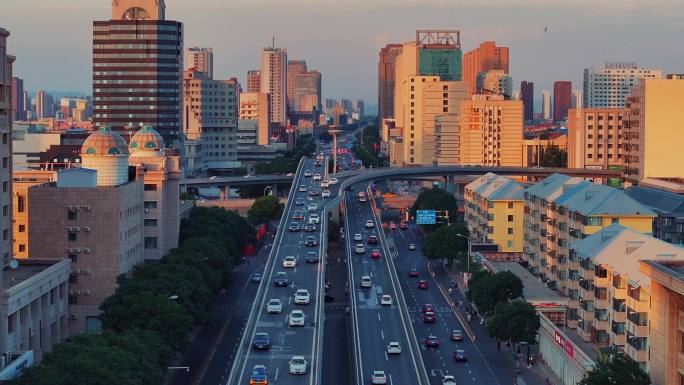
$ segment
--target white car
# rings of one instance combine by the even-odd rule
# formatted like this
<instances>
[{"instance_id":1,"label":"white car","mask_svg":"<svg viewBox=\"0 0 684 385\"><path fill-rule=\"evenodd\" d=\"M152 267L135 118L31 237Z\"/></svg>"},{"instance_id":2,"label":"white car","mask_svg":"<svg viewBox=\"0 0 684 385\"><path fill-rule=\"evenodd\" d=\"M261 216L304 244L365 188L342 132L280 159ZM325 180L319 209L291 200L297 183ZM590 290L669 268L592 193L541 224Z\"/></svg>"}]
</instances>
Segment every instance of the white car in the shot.
<instances>
[{"instance_id":1,"label":"white car","mask_svg":"<svg viewBox=\"0 0 684 385\"><path fill-rule=\"evenodd\" d=\"M285 268L292 268L296 267L296 257L292 256L287 256L283 259L282 266Z\"/></svg>"},{"instance_id":2,"label":"white car","mask_svg":"<svg viewBox=\"0 0 684 385\"><path fill-rule=\"evenodd\" d=\"M365 246L361 243L357 244L356 243L355 249L355 253L358 254L364 254L366 251Z\"/></svg>"},{"instance_id":3,"label":"white car","mask_svg":"<svg viewBox=\"0 0 684 385\"><path fill-rule=\"evenodd\" d=\"M309 203L307 207L307 211L312 212L314 212L318 210L317 204L315 203Z\"/></svg>"},{"instance_id":4,"label":"white car","mask_svg":"<svg viewBox=\"0 0 684 385\"><path fill-rule=\"evenodd\" d=\"M289 315L288 318L288 326L304 326L305 324L305 316L303 311L299 310L292 310Z\"/></svg>"},{"instance_id":5,"label":"white car","mask_svg":"<svg viewBox=\"0 0 684 385\"><path fill-rule=\"evenodd\" d=\"M304 356L293 356L289 362L289 373L295 375L306 374L307 368L307 363Z\"/></svg>"},{"instance_id":6,"label":"white car","mask_svg":"<svg viewBox=\"0 0 684 385\"><path fill-rule=\"evenodd\" d=\"M282 311L282 304L280 300L281 299L270 299L267 304L267 313L270 314L280 314Z\"/></svg>"},{"instance_id":7,"label":"white car","mask_svg":"<svg viewBox=\"0 0 684 385\"><path fill-rule=\"evenodd\" d=\"M374 227L374 223L373 220L369 219L368 219L365 224L365 227L368 228L372 228Z\"/></svg>"},{"instance_id":8,"label":"white car","mask_svg":"<svg viewBox=\"0 0 684 385\"><path fill-rule=\"evenodd\" d=\"M382 385L387 384L387 377L384 371L379 371L375 370L377 371L373 371L371 378L371 384L376 385Z\"/></svg>"},{"instance_id":9,"label":"white car","mask_svg":"<svg viewBox=\"0 0 684 385\"><path fill-rule=\"evenodd\" d=\"M335 185L339 183L339 182L337 178L332 178L328 181L329 185Z\"/></svg>"},{"instance_id":10,"label":"white car","mask_svg":"<svg viewBox=\"0 0 684 385\"><path fill-rule=\"evenodd\" d=\"M312 171L308 170L307 169L304 173L304 177L312 177L313 175Z\"/></svg>"},{"instance_id":11,"label":"white car","mask_svg":"<svg viewBox=\"0 0 684 385\"><path fill-rule=\"evenodd\" d=\"M310 302L310 295L307 289L298 289L295 294L294 296L294 300L295 304L309 304Z\"/></svg>"},{"instance_id":12,"label":"white car","mask_svg":"<svg viewBox=\"0 0 684 385\"><path fill-rule=\"evenodd\" d=\"M300 185L299 188L299 192L306 192L308 191L308 187L304 185Z\"/></svg>"},{"instance_id":13,"label":"white car","mask_svg":"<svg viewBox=\"0 0 684 385\"><path fill-rule=\"evenodd\" d=\"M320 185L321 188L329 188L329 184L328 181L322 181Z\"/></svg>"},{"instance_id":14,"label":"white car","mask_svg":"<svg viewBox=\"0 0 684 385\"><path fill-rule=\"evenodd\" d=\"M363 238L362 234L357 233L355 234L354 235L354 241L362 241L363 239Z\"/></svg>"},{"instance_id":15,"label":"white car","mask_svg":"<svg viewBox=\"0 0 684 385\"><path fill-rule=\"evenodd\" d=\"M442 385L457 385L457 383L453 375L444 375L442 378Z\"/></svg>"},{"instance_id":16,"label":"white car","mask_svg":"<svg viewBox=\"0 0 684 385\"><path fill-rule=\"evenodd\" d=\"M390 295L386 295L386 294L381 296L381 305L386 306L391 306L392 304L392 299Z\"/></svg>"},{"instance_id":17,"label":"white car","mask_svg":"<svg viewBox=\"0 0 684 385\"><path fill-rule=\"evenodd\" d=\"M319 215L314 213L309 216L309 223L319 224L320 223L320 219Z\"/></svg>"},{"instance_id":18,"label":"white car","mask_svg":"<svg viewBox=\"0 0 684 385\"><path fill-rule=\"evenodd\" d=\"M387 354L401 354L401 347L399 343L399 342L394 341L390 341L387 346Z\"/></svg>"},{"instance_id":19,"label":"white car","mask_svg":"<svg viewBox=\"0 0 684 385\"><path fill-rule=\"evenodd\" d=\"M313 176L313 180L316 181L320 181L321 179L321 175L319 174L314 174Z\"/></svg>"},{"instance_id":20,"label":"white car","mask_svg":"<svg viewBox=\"0 0 684 385\"><path fill-rule=\"evenodd\" d=\"M364 288L368 288L372 287L372 281L370 276L362 276L361 279L361 287Z\"/></svg>"},{"instance_id":21,"label":"white car","mask_svg":"<svg viewBox=\"0 0 684 385\"><path fill-rule=\"evenodd\" d=\"M331 192L328 190L323 190L321 194L321 195L323 198L327 198L331 197Z\"/></svg>"}]
</instances>

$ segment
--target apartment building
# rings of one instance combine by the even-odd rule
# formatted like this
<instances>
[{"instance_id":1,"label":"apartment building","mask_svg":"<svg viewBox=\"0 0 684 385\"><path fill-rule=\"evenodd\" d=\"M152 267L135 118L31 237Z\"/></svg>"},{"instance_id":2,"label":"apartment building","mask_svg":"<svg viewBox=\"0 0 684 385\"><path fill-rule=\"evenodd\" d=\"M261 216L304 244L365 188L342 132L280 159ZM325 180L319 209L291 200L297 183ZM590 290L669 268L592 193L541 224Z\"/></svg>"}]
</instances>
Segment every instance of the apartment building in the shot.
<instances>
[{"instance_id":1,"label":"apartment building","mask_svg":"<svg viewBox=\"0 0 684 385\"><path fill-rule=\"evenodd\" d=\"M495 41L485 41L479 45L476 49L466 52L463 57L463 80L467 82L468 86L468 96L477 93L477 77L481 74L491 70L499 70L505 74L509 73L509 47L497 47Z\"/></svg>"},{"instance_id":2,"label":"apartment building","mask_svg":"<svg viewBox=\"0 0 684 385\"><path fill-rule=\"evenodd\" d=\"M477 238L479 242L497 244L500 252L522 252L524 239L524 185L508 178L489 173L466 185L464 194L465 202L465 217L471 237Z\"/></svg>"},{"instance_id":3,"label":"apartment building","mask_svg":"<svg viewBox=\"0 0 684 385\"><path fill-rule=\"evenodd\" d=\"M241 93L239 103L239 120L249 120L254 121L257 125L256 130L255 141L250 145L265 145L269 144L270 136L270 123L269 100L269 94L265 93Z\"/></svg>"},{"instance_id":4,"label":"apartment building","mask_svg":"<svg viewBox=\"0 0 684 385\"><path fill-rule=\"evenodd\" d=\"M633 186L625 190L625 193L637 201L653 210L657 215L653 223L653 236L657 238L673 244L684 245L684 195L647 187L639 186Z\"/></svg>"},{"instance_id":5,"label":"apartment building","mask_svg":"<svg viewBox=\"0 0 684 385\"><path fill-rule=\"evenodd\" d=\"M581 107L592 108L624 108L627 97L633 88L639 84L640 80L645 79L659 79L663 77L662 70L656 69L638 68L636 63L606 63L606 66L599 68L585 68L583 76L583 105L578 105L577 109Z\"/></svg>"},{"instance_id":6,"label":"apartment building","mask_svg":"<svg viewBox=\"0 0 684 385\"><path fill-rule=\"evenodd\" d=\"M622 169L625 163L624 136L629 120L629 113L628 109L610 108L581 108L577 109L570 109L568 113L568 168L581 168Z\"/></svg>"}]
</instances>

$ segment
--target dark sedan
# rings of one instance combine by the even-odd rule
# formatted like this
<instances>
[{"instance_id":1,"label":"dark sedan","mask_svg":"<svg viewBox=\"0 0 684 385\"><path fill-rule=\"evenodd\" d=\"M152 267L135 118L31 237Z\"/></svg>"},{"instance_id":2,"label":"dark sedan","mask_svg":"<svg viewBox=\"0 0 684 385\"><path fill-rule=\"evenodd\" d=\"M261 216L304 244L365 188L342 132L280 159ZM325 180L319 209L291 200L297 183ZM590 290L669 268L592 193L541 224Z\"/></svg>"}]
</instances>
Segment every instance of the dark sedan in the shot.
<instances>
[{"instance_id":1,"label":"dark sedan","mask_svg":"<svg viewBox=\"0 0 684 385\"><path fill-rule=\"evenodd\" d=\"M252 346L254 350L266 350L270 349L271 343L270 336L266 333L256 333L253 340Z\"/></svg>"},{"instance_id":2,"label":"dark sedan","mask_svg":"<svg viewBox=\"0 0 684 385\"><path fill-rule=\"evenodd\" d=\"M319 257L317 253L313 252L309 252L305 258L305 261L308 263L318 263L319 261Z\"/></svg>"},{"instance_id":3,"label":"dark sedan","mask_svg":"<svg viewBox=\"0 0 684 385\"><path fill-rule=\"evenodd\" d=\"M304 243L306 247L314 247L317 245L317 241L315 237L311 236L310 236L308 237L307 237Z\"/></svg>"},{"instance_id":4,"label":"dark sedan","mask_svg":"<svg viewBox=\"0 0 684 385\"><path fill-rule=\"evenodd\" d=\"M287 287L289 284L289 280L285 272L278 272L274 278L273 282L275 287Z\"/></svg>"},{"instance_id":5,"label":"dark sedan","mask_svg":"<svg viewBox=\"0 0 684 385\"><path fill-rule=\"evenodd\" d=\"M432 335L430 335L425 341L425 346L427 347L436 348L440 346L440 341L436 336Z\"/></svg>"},{"instance_id":6,"label":"dark sedan","mask_svg":"<svg viewBox=\"0 0 684 385\"><path fill-rule=\"evenodd\" d=\"M459 350L461 349L457 350L456 350L453 355L455 361L458 362L467 362L468 360L464 350Z\"/></svg>"}]
</instances>

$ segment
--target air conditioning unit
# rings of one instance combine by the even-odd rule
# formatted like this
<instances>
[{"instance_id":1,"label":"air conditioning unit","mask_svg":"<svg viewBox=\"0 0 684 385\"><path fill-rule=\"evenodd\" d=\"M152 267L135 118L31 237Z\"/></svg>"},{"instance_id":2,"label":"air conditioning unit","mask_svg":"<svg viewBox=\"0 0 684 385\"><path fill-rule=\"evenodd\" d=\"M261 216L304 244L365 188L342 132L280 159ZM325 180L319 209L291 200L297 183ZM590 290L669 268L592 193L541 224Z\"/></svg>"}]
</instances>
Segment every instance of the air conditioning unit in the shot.
<instances>
[{"instance_id":1,"label":"air conditioning unit","mask_svg":"<svg viewBox=\"0 0 684 385\"><path fill-rule=\"evenodd\" d=\"M68 206L68 211L72 212L77 210L77 207L75 206Z\"/></svg>"},{"instance_id":2,"label":"air conditioning unit","mask_svg":"<svg viewBox=\"0 0 684 385\"><path fill-rule=\"evenodd\" d=\"M88 232L90 232L91 231L91 227L89 226L85 226L84 228L83 226L83 231Z\"/></svg>"},{"instance_id":3,"label":"air conditioning unit","mask_svg":"<svg viewBox=\"0 0 684 385\"><path fill-rule=\"evenodd\" d=\"M91 292L88 290L86 291L85 291L82 293L86 296L90 296Z\"/></svg>"},{"instance_id":4,"label":"air conditioning unit","mask_svg":"<svg viewBox=\"0 0 684 385\"><path fill-rule=\"evenodd\" d=\"M81 206L81 208L82 208L86 211L90 211L91 209L91 207L86 205L87 206Z\"/></svg>"},{"instance_id":5,"label":"air conditioning unit","mask_svg":"<svg viewBox=\"0 0 684 385\"><path fill-rule=\"evenodd\" d=\"M70 292L69 290L69 295L72 296L76 296L80 295L80 291L72 290Z\"/></svg>"},{"instance_id":6,"label":"air conditioning unit","mask_svg":"<svg viewBox=\"0 0 684 385\"><path fill-rule=\"evenodd\" d=\"M150 211L150 209L146 208L144 210L145 213L149 213Z\"/></svg>"},{"instance_id":7,"label":"air conditioning unit","mask_svg":"<svg viewBox=\"0 0 684 385\"><path fill-rule=\"evenodd\" d=\"M72 273L76 275L81 274L81 270L75 269L77 270L73 270Z\"/></svg>"},{"instance_id":8,"label":"air conditioning unit","mask_svg":"<svg viewBox=\"0 0 684 385\"><path fill-rule=\"evenodd\" d=\"M80 249L78 248L70 248L66 250L68 251L66 252L71 253L80 253Z\"/></svg>"},{"instance_id":9,"label":"air conditioning unit","mask_svg":"<svg viewBox=\"0 0 684 385\"><path fill-rule=\"evenodd\" d=\"M91 271L88 269L84 269L82 272L84 273L82 274L89 275L91 274Z\"/></svg>"},{"instance_id":10,"label":"air conditioning unit","mask_svg":"<svg viewBox=\"0 0 684 385\"><path fill-rule=\"evenodd\" d=\"M69 314L69 317L68 315L69 320L76 320L79 318L74 314Z\"/></svg>"},{"instance_id":11,"label":"air conditioning unit","mask_svg":"<svg viewBox=\"0 0 684 385\"><path fill-rule=\"evenodd\" d=\"M84 253L88 254L92 251L88 248L84 248L83 251Z\"/></svg>"}]
</instances>

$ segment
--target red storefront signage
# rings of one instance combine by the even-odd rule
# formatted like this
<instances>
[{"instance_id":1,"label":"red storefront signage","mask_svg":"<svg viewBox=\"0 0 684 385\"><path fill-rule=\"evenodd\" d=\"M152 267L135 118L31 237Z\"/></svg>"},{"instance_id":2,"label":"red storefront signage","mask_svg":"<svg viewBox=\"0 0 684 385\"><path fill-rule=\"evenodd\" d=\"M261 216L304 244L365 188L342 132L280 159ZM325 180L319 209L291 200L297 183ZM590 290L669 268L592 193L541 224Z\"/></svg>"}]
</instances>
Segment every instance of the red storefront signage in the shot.
<instances>
[{"instance_id":1,"label":"red storefront signage","mask_svg":"<svg viewBox=\"0 0 684 385\"><path fill-rule=\"evenodd\" d=\"M574 348L572 344L566 342L565 347L565 351L567 355L571 358L575 358L573 357L574 353Z\"/></svg>"},{"instance_id":2,"label":"red storefront signage","mask_svg":"<svg viewBox=\"0 0 684 385\"><path fill-rule=\"evenodd\" d=\"M559 347L565 351L565 352L570 358L574 358L574 348L572 344L568 343L565 339L560 333L556 332L554 337L555 341L559 346Z\"/></svg>"}]
</instances>

